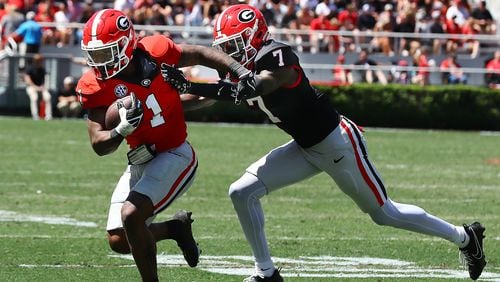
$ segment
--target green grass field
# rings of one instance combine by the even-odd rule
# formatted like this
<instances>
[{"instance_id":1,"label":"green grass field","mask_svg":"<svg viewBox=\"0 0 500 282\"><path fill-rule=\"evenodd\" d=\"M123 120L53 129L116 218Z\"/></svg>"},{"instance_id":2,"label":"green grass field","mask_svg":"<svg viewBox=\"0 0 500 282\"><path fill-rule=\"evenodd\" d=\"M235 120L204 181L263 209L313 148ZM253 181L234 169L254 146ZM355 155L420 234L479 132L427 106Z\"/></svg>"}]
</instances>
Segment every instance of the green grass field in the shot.
<instances>
[{"instance_id":1,"label":"green grass field","mask_svg":"<svg viewBox=\"0 0 500 282\"><path fill-rule=\"evenodd\" d=\"M0 121L0 281L139 281L139 275L130 256L119 256L110 251L105 238L105 229L109 200L115 184L126 165L126 146L113 155L102 157L95 155L89 145L85 121L78 120L33 121L29 119L4 117ZM452 243L439 239L376 225L343 194L328 177L322 174L267 196L262 203L267 216L266 227L273 256L287 281L385 281L452 281L467 278L467 273L458 265L457 250ZM367 128L365 134L372 160L384 178L389 195L398 202L415 204L455 224L469 223L479 219L486 227L485 249L488 263L482 278L500 282L500 133L388 130ZM187 193L159 216L159 220L166 219L181 208L193 211L193 229L203 251L199 267L190 269L180 257L180 253L173 240L158 243L159 276L161 281L241 281L252 269L251 252L245 241L227 193L229 184L239 177L247 166L274 147L288 141L288 136L272 126L244 126L189 123L189 140L197 150L200 165L195 183Z\"/></svg>"}]
</instances>

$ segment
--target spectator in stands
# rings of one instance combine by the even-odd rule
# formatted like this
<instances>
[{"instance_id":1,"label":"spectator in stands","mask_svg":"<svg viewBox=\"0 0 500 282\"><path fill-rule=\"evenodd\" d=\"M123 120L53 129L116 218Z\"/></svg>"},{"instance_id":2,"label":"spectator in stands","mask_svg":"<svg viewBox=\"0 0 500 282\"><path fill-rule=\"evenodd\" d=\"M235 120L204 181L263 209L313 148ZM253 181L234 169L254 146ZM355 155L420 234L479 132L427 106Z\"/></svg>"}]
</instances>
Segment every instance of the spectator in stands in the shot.
<instances>
[{"instance_id":1,"label":"spectator in stands","mask_svg":"<svg viewBox=\"0 0 500 282\"><path fill-rule=\"evenodd\" d=\"M467 18L469 17L469 13L465 5L463 5L462 0L452 0L447 10L445 15L446 19L446 32L449 34L461 34L462 30ZM447 53L456 53L457 49L461 46L461 41L458 37L456 38L451 38L447 41L447 45L446 47Z\"/></svg>"},{"instance_id":2,"label":"spectator in stands","mask_svg":"<svg viewBox=\"0 0 500 282\"><path fill-rule=\"evenodd\" d=\"M352 75L350 71L344 67L345 63L345 56L341 54L337 58L336 64L332 70L333 76L333 84L336 85L348 85L353 83L353 79Z\"/></svg>"},{"instance_id":3,"label":"spectator in stands","mask_svg":"<svg viewBox=\"0 0 500 282\"><path fill-rule=\"evenodd\" d=\"M430 33L431 20L424 8L419 8L421 9L418 9L415 15L415 21L416 19L415 28L415 33L423 33L427 34ZM413 39L412 43L410 47L410 53L413 57L414 51L415 51L423 45L430 46L432 45L432 39L424 37L425 38L419 38Z\"/></svg>"},{"instance_id":4,"label":"spectator in stands","mask_svg":"<svg viewBox=\"0 0 500 282\"><path fill-rule=\"evenodd\" d=\"M495 51L493 59L488 60L486 64L486 69L487 71L485 75L485 80L487 84L490 88L499 89L500 89L500 51Z\"/></svg>"},{"instance_id":5,"label":"spectator in stands","mask_svg":"<svg viewBox=\"0 0 500 282\"><path fill-rule=\"evenodd\" d=\"M397 62L396 68L395 66L391 74L392 76L392 82L398 84L407 85L411 83L411 79L410 72L406 69L409 65L408 61L404 60L406 59L402 59Z\"/></svg>"},{"instance_id":6,"label":"spectator in stands","mask_svg":"<svg viewBox=\"0 0 500 282\"><path fill-rule=\"evenodd\" d=\"M82 4L82 10L81 15L78 21L80 23L86 23L94 13L95 11L93 5L87 2L86 2ZM82 29L75 29L74 35L75 35L74 41L79 46L82 38Z\"/></svg>"},{"instance_id":7,"label":"spectator in stands","mask_svg":"<svg viewBox=\"0 0 500 282\"><path fill-rule=\"evenodd\" d=\"M357 28L358 17L357 8L354 3L349 3L351 4L347 4L346 9L339 12L337 18L340 25L340 30L347 31L351 31L355 33L359 31ZM356 46L358 46L357 51L362 50L359 47L359 38L356 34L355 36L340 36L341 46L341 51L347 50L352 51L356 50Z\"/></svg>"},{"instance_id":8,"label":"spectator in stands","mask_svg":"<svg viewBox=\"0 0 500 282\"><path fill-rule=\"evenodd\" d=\"M24 15L17 9L15 5L6 4L6 15L4 15L0 21L0 26L2 46L1 47L5 46L7 38L10 35L25 21Z\"/></svg>"},{"instance_id":9,"label":"spectator in stands","mask_svg":"<svg viewBox=\"0 0 500 282\"><path fill-rule=\"evenodd\" d=\"M154 4L150 7L146 8L145 15L146 13L145 23L148 25L160 25L164 26L168 25L167 19L163 13L163 11L162 7L158 4Z\"/></svg>"},{"instance_id":10,"label":"spectator in stands","mask_svg":"<svg viewBox=\"0 0 500 282\"><path fill-rule=\"evenodd\" d=\"M80 21L80 20L83 14L84 8L84 4L77 0L67 0L66 2L68 6L69 21L73 23L81 22ZM80 45L79 29L75 28L72 31L73 44L76 45Z\"/></svg>"},{"instance_id":11,"label":"spectator in stands","mask_svg":"<svg viewBox=\"0 0 500 282\"><path fill-rule=\"evenodd\" d=\"M273 26L278 28L282 28L283 26L283 20L288 11L289 10L287 5L279 0L272 0L267 2L265 6L261 10L265 18L268 25Z\"/></svg>"},{"instance_id":12,"label":"spectator in stands","mask_svg":"<svg viewBox=\"0 0 500 282\"><path fill-rule=\"evenodd\" d=\"M184 0L185 9L184 11L185 25L190 26L202 26L203 22L203 15L201 7L197 0Z\"/></svg>"},{"instance_id":13,"label":"spectator in stands","mask_svg":"<svg viewBox=\"0 0 500 282\"><path fill-rule=\"evenodd\" d=\"M45 113L45 120L49 120L52 119L52 108L51 95L48 89L45 84L46 80L46 75L47 73L44 64L44 59L42 55L36 54L33 58L32 64L26 66L26 71L24 76L24 80L26 84L26 91L29 97L30 101L30 108L32 117L35 121L39 119L39 95L41 95L44 103Z\"/></svg>"},{"instance_id":14,"label":"spectator in stands","mask_svg":"<svg viewBox=\"0 0 500 282\"><path fill-rule=\"evenodd\" d=\"M80 102L78 100L75 85L76 87L75 80L72 76L66 76L63 81L63 86L58 92L57 97L58 99L57 104L57 108L63 118L75 118L80 116L82 110Z\"/></svg>"},{"instance_id":15,"label":"spectator in stands","mask_svg":"<svg viewBox=\"0 0 500 282\"><path fill-rule=\"evenodd\" d=\"M460 27L465 23L465 21L469 16L469 12L466 6L464 5L462 0L451 0L450 5L447 10L446 13L446 19L455 23Z\"/></svg>"},{"instance_id":16,"label":"spectator in stands","mask_svg":"<svg viewBox=\"0 0 500 282\"><path fill-rule=\"evenodd\" d=\"M493 18L489 10L487 9L485 0L480 0L477 7L473 9L471 13L471 17L473 20L473 26L475 30L482 34L495 34L496 30L496 26Z\"/></svg>"},{"instance_id":17,"label":"spectator in stands","mask_svg":"<svg viewBox=\"0 0 500 282\"><path fill-rule=\"evenodd\" d=\"M302 30L310 30L311 28L310 27L311 23L315 17L313 12L310 7L309 3L306 1L301 1L300 4L300 8L298 12L297 10L297 17L295 29ZM303 41L308 41L304 35L297 35L295 38L295 42L297 46L297 50L300 52L307 50L308 50L309 46L303 46Z\"/></svg>"},{"instance_id":18,"label":"spectator in stands","mask_svg":"<svg viewBox=\"0 0 500 282\"><path fill-rule=\"evenodd\" d=\"M69 18L70 22L79 22L80 18L82 17L83 11L83 6L81 2L77 0L68 0L66 1L67 5Z\"/></svg>"},{"instance_id":19,"label":"spectator in stands","mask_svg":"<svg viewBox=\"0 0 500 282\"><path fill-rule=\"evenodd\" d=\"M289 0L286 6L286 12L283 16L282 20L281 21L281 27L285 29L297 29L298 25L297 20L298 22L297 16L295 2ZM290 42L295 42L297 35L292 32L285 32L285 36L287 41Z\"/></svg>"},{"instance_id":20,"label":"spectator in stands","mask_svg":"<svg viewBox=\"0 0 500 282\"><path fill-rule=\"evenodd\" d=\"M70 43L72 35L72 29L67 26L70 21L70 12L68 8L68 3L64 2L57 3L58 11L54 15L54 21L56 24L56 36L58 41L57 44L58 47L61 47Z\"/></svg>"},{"instance_id":21,"label":"spectator in stands","mask_svg":"<svg viewBox=\"0 0 500 282\"><path fill-rule=\"evenodd\" d=\"M289 28L292 26L290 25L295 25L295 23L297 20L296 6L294 2L289 0L286 6L286 11L281 22L282 27L285 28Z\"/></svg>"},{"instance_id":22,"label":"spectator in stands","mask_svg":"<svg viewBox=\"0 0 500 282\"><path fill-rule=\"evenodd\" d=\"M377 22L374 29L375 32L391 32L393 27L396 25L396 18L393 12L393 7L391 4L387 4L384 6L384 10L379 16ZM377 36L372 40L371 44L375 49L379 49L384 54L388 56L393 56L394 52L392 46L392 39L387 36Z\"/></svg>"},{"instance_id":23,"label":"spectator in stands","mask_svg":"<svg viewBox=\"0 0 500 282\"><path fill-rule=\"evenodd\" d=\"M450 54L446 59L441 62L440 69L443 74L443 83L448 84L467 84L467 78L466 74L462 71L461 66L457 61L457 56L454 54Z\"/></svg>"},{"instance_id":24,"label":"spectator in stands","mask_svg":"<svg viewBox=\"0 0 500 282\"><path fill-rule=\"evenodd\" d=\"M374 28L376 23L376 17L375 19L376 13L374 12L374 8L369 4L367 3L362 6L362 10L357 20L357 28L361 31L373 31Z\"/></svg>"},{"instance_id":25,"label":"spectator in stands","mask_svg":"<svg viewBox=\"0 0 500 282\"><path fill-rule=\"evenodd\" d=\"M420 68L416 71L416 74L412 76L412 83L417 84L421 86L429 85L430 72L429 71L425 69L431 66L429 62L428 56L429 54L429 50L427 46L423 46L417 50L413 57L414 65Z\"/></svg>"},{"instance_id":26,"label":"spectator in stands","mask_svg":"<svg viewBox=\"0 0 500 282\"><path fill-rule=\"evenodd\" d=\"M215 24L215 20L216 16L222 12L221 6L219 4L217 0L204 0L206 1L202 1L203 19L203 25L206 26L214 26Z\"/></svg>"},{"instance_id":27,"label":"spectator in stands","mask_svg":"<svg viewBox=\"0 0 500 282\"><path fill-rule=\"evenodd\" d=\"M53 0L46 0L40 2L34 19L38 22L45 22L54 23L54 16L57 9L55 5ZM44 27L43 30L42 44L51 44L55 45L58 40L56 36L56 31L54 27Z\"/></svg>"},{"instance_id":28,"label":"spectator in stands","mask_svg":"<svg viewBox=\"0 0 500 282\"><path fill-rule=\"evenodd\" d=\"M312 7L315 7L314 11L317 17L318 16L324 14L324 15L328 15L328 16L337 9L335 5L330 6L328 0L320 0L316 2L318 3L317 4L309 3L309 5L315 5Z\"/></svg>"},{"instance_id":29,"label":"spectator in stands","mask_svg":"<svg viewBox=\"0 0 500 282\"><path fill-rule=\"evenodd\" d=\"M361 74L361 81L366 83L370 83L378 82L382 84L387 84L387 79L384 73L380 70L372 70L371 66L377 66L378 64L374 61L369 58L367 50L362 50L359 55L357 61L353 64L363 66L363 70L356 71Z\"/></svg>"},{"instance_id":30,"label":"spectator in stands","mask_svg":"<svg viewBox=\"0 0 500 282\"><path fill-rule=\"evenodd\" d=\"M415 33L415 16L412 12L408 11L399 15L399 21L396 25L393 30L394 32L405 33ZM404 37L405 36L398 38L399 44L399 49L397 53L407 57L410 53L410 43L417 40L416 38Z\"/></svg>"},{"instance_id":31,"label":"spectator in stands","mask_svg":"<svg viewBox=\"0 0 500 282\"><path fill-rule=\"evenodd\" d=\"M326 35L319 31L329 31L334 30L334 27L332 26L328 17L330 12L325 9L318 16L311 21L310 30L311 53L316 53L322 50L326 44L327 50L331 53L335 53L335 45L334 36Z\"/></svg>"},{"instance_id":32,"label":"spectator in stands","mask_svg":"<svg viewBox=\"0 0 500 282\"><path fill-rule=\"evenodd\" d=\"M29 11L26 15L26 21L21 24L16 30L16 31L9 36L16 38L21 37L25 46L23 49L22 55L26 54L28 58L24 61L20 61L20 69L24 69L25 63L31 64L31 59L33 55L39 53L40 48L42 40L42 29L41 25L34 20L35 14L33 11Z\"/></svg>"},{"instance_id":33,"label":"spectator in stands","mask_svg":"<svg viewBox=\"0 0 500 282\"><path fill-rule=\"evenodd\" d=\"M437 36L444 34L445 34L444 25L442 21L441 20L441 12L438 10L433 10L431 16L431 22L429 28L429 32L436 35ZM432 49L434 54L441 54L441 52L446 41L445 39L439 38L435 38L433 39L432 40Z\"/></svg>"},{"instance_id":34,"label":"spectator in stands","mask_svg":"<svg viewBox=\"0 0 500 282\"><path fill-rule=\"evenodd\" d=\"M468 36L462 40L462 43L463 47L471 53L471 58L475 58L479 55L480 43L474 36L477 32L473 27L473 20L472 18L468 18L465 22L462 28L462 34L466 35L470 35L472 36Z\"/></svg>"}]
</instances>

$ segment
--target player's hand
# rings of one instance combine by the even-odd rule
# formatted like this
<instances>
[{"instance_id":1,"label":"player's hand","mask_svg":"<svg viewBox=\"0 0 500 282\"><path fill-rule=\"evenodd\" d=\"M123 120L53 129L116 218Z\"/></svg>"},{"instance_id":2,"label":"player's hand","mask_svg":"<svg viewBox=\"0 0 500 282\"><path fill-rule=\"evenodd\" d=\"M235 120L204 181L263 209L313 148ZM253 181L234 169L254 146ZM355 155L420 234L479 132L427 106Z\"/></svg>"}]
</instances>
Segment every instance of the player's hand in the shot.
<instances>
[{"instance_id":1,"label":"player's hand","mask_svg":"<svg viewBox=\"0 0 500 282\"><path fill-rule=\"evenodd\" d=\"M219 85L219 89L217 95L218 96L222 98L229 97L236 99L236 98L238 94L237 88L238 84L230 81L228 80L219 80L218 85Z\"/></svg>"},{"instance_id":2,"label":"player's hand","mask_svg":"<svg viewBox=\"0 0 500 282\"><path fill-rule=\"evenodd\" d=\"M238 105L242 102L241 101L253 96L254 96L256 88L256 84L255 79L253 72L249 71L239 77L239 81L237 85L237 91L235 99L235 104Z\"/></svg>"},{"instance_id":3,"label":"player's hand","mask_svg":"<svg viewBox=\"0 0 500 282\"><path fill-rule=\"evenodd\" d=\"M187 79L182 71L176 68L165 63L162 63L160 67L161 74L163 78L163 80L171 85L181 94L183 94L188 93L191 87L191 82Z\"/></svg>"},{"instance_id":4,"label":"player's hand","mask_svg":"<svg viewBox=\"0 0 500 282\"><path fill-rule=\"evenodd\" d=\"M131 105L129 109L125 108L123 102L119 101L117 105L120 118L120 122L116 128L115 127L116 132L124 137L128 136L130 134L137 128L141 121L143 116L143 111L141 107L141 102L136 98L134 93L131 93Z\"/></svg>"}]
</instances>

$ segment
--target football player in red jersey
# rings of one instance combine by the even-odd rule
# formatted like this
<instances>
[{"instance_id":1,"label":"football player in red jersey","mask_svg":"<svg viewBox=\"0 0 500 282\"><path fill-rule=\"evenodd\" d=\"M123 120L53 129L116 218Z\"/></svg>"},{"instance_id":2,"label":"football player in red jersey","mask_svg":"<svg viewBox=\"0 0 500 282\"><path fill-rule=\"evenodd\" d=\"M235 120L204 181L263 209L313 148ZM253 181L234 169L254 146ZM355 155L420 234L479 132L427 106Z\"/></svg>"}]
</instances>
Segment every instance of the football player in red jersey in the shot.
<instances>
[{"instance_id":1,"label":"football player in red jersey","mask_svg":"<svg viewBox=\"0 0 500 282\"><path fill-rule=\"evenodd\" d=\"M273 123L290 135L293 140L273 150L248 167L242 177L230 185L229 193L246 238L252 249L255 260L255 273L243 281L249 282L262 281L284 281L271 259L264 230L264 216L259 199L267 194L325 171L333 179L340 189L352 199L376 223L443 238L456 244L468 268L471 279L478 279L486 263L482 247L484 227L478 222L468 225L456 226L432 215L417 206L397 203L388 196L382 179L369 158L367 148L363 134L355 123L344 116L338 114L328 97L316 91L310 84L299 62L298 58L290 46L270 39L264 18L260 11L246 4L240 4L229 7L220 14L215 23L213 45L230 55L243 65L255 72L256 90L253 94L238 93L238 101L243 99L247 105L265 113ZM170 77L165 80L178 80L180 84L187 84L181 75L175 75L174 70L170 70ZM188 88L187 92L202 96L207 94L197 90L198 88Z\"/></svg>"},{"instance_id":2,"label":"football player in red jersey","mask_svg":"<svg viewBox=\"0 0 500 282\"><path fill-rule=\"evenodd\" d=\"M120 179L111 198L107 227L108 241L113 251L132 254L143 281L157 281L156 242L165 239L172 239L176 241L189 265L194 268L199 260L200 251L191 231L191 212L179 211L168 222L152 223L155 216L183 194L192 184L198 164L194 149L186 140L187 131L179 92L162 78L162 67L173 65L179 67L200 64L225 72L230 72L244 82L234 86L223 82L207 85L207 90L214 89L231 97L238 90L244 92L253 91L254 83L251 73L228 55L212 48L192 45L178 45L164 35L154 35L138 39L131 21L121 11L105 9L95 13L85 25L81 45L91 69L80 78L76 89L84 109L88 110L87 128L92 147L99 156L113 153L125 139L131 149L128 154L129 164ZM130 95L132 104L129 108L122 103L118 103L120 122L115 128L106 128L105 118L108 107L118 99Z\"/></svg>"}]
</instances>

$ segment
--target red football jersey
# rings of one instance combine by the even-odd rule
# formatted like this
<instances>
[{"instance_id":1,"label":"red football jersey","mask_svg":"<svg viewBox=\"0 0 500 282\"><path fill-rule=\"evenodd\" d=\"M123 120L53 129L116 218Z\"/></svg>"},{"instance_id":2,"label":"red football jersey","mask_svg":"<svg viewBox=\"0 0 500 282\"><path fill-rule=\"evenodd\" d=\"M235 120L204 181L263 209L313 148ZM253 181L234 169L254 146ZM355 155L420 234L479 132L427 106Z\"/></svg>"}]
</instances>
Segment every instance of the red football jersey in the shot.
<instances>
[{"instance_id":1,"label":"red football jersey","mask_svg":"<svg viewBox=\"0 0 500 282\"><path fill-rule=\"evenodd\" d=\"M153 75L139 79L136 83L118 79L116 76L104 81L96 79L93 69L87 72L80 78L76 88L84 109L103 107L108 107L117 99L134 93L141 104L144 113L142 121L136 130L125 138L131 149L143 144L154 145L157 152L161 152L181 145L187 137L187 128L178 91L162 79L159 69L162 62L172 65L177 65L182 51L180 47L167 37L160 35L143 37L138 43L137 47L149 55L154 67Z\"/></svg>"}]
</instances>

